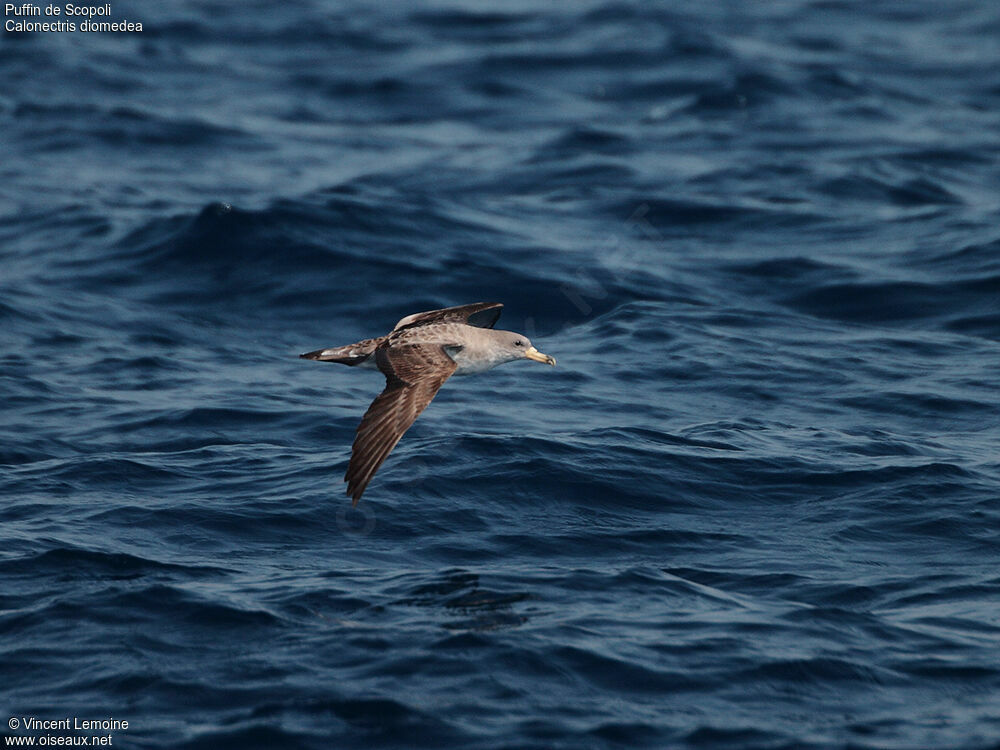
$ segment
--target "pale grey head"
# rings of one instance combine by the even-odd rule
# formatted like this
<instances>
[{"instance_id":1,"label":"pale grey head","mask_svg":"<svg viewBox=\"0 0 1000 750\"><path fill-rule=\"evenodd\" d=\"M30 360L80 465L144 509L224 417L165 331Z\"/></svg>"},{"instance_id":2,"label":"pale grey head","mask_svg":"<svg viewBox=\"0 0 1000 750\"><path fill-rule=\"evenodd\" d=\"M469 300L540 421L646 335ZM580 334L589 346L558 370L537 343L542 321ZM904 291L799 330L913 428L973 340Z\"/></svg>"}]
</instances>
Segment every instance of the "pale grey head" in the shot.
<instances>
[{"instance_id":1,"label":"pale grey head","mask_svg":"<svg viewBox=\"0 0 1000 750\"><path fill-rule=\"evenodd\" d=\"M528 359L552 365L557 362L554 358L538 351L525 335L509 331L485 329L475 329L464 340L460 349L450 350L449 354L457 364L456 375L478 373L504 363L524 359Z\"/></svg>"}]
</instances>

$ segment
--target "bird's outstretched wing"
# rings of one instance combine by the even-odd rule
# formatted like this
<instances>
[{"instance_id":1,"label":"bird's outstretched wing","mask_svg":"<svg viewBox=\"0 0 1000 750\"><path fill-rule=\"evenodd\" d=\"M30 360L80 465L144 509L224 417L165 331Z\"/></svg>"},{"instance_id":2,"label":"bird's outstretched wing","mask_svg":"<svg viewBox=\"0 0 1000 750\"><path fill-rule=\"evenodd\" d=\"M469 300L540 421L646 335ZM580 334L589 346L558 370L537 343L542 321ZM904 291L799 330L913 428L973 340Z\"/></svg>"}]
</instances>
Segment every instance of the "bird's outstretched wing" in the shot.
<instances>
[{"instance_id":1,"label":"bird's outstretched wing","mask_svg":"<svg viewBox=\"0 0 1000 750\"><path fill-rule=\"evenodd\" d=\"M432 400L441 386L453 373L457 366L441 345L411 344L407 345L379 347L375 353L377 365L386 376L386 387L372 403L360 423L352 448L352 454L344 480L348 483L347 492L352 498L352 505L356 505L371 479L405 432Z\"/></svg>"},{"instance_id":2,"label":"bird's outstretched wing","mask_svg":"<svg viewBox=\"0 0 1000 750\"><path fill-rule=\"evenodd\" d=\"M503 304L483 302L412 314L401 319L395 326L394 331L439 322L455 322L483 328L492 328L500 316Z\"/></svg>"}]
</instances>

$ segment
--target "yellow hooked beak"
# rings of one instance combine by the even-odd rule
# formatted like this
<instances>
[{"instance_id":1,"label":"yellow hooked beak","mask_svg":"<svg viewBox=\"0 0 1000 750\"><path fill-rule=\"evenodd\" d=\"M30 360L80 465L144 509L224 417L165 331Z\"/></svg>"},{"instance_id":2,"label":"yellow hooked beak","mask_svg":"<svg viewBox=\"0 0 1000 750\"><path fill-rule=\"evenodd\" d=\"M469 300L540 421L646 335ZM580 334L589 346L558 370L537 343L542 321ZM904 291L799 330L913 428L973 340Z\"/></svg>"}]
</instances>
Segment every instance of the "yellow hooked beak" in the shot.
<instances>
[{"instance_id":1,"label":"yellow hooked beak","mask_svg":"<svg viewBox=\"0 0 1000 750\"><path fill-rule=\"evenodd\" d=\"M525 351L525 358L555 366L556 362L555 358L549 355L541 353L533 346L532 346Z\"/></svg>"}]
</instances>

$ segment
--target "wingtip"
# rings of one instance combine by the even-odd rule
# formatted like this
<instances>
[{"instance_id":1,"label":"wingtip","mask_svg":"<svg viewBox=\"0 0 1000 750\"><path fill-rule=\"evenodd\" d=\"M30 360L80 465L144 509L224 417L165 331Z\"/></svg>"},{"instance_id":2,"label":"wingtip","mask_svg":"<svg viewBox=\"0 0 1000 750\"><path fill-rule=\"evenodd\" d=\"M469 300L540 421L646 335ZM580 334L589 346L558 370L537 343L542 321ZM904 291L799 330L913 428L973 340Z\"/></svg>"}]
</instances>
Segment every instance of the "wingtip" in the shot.
<instances>
[{"instance_id":1,"label":"wingtip","mask_svg":"<svg viewBox=\"0 0 1000 750\"><path fill-rule=\"evenodd\" d=\"M356 507L364 491L365 487L363 486L359 488L353 478L348 475L345 475L343 482L347 483L345 494L351 498L352 502L352 507Z\"/></svg>"}]
</instances>

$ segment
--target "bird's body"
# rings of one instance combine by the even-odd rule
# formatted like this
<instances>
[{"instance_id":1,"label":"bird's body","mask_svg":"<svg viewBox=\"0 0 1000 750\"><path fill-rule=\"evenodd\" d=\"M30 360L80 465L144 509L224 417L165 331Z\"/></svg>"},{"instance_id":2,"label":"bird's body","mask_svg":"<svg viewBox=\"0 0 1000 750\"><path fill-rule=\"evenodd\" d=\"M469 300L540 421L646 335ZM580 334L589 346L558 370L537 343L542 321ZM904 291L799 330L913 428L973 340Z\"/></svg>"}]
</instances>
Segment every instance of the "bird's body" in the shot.
<instances>
[{"instance_id":1,"label":"bird's body","mask_svg":"<svg viewBox=\"0 0 1000 750\"><path fill-rule=\"evenodd\" d=\"M386 387L370 406L358 428L345 480L348 484L347 492L355 505L379 467L402 436L433 398L437 391L450 376L480 373L505 362L526 358L555 365L554 359L537 351L524 336L512 332L492 330L500 314L502 303L478 303L414 314L403 318L389 334L341 347L317 350L299 356L305 358L379 370L386 376Z\"/></svg>"}]
</instances>

